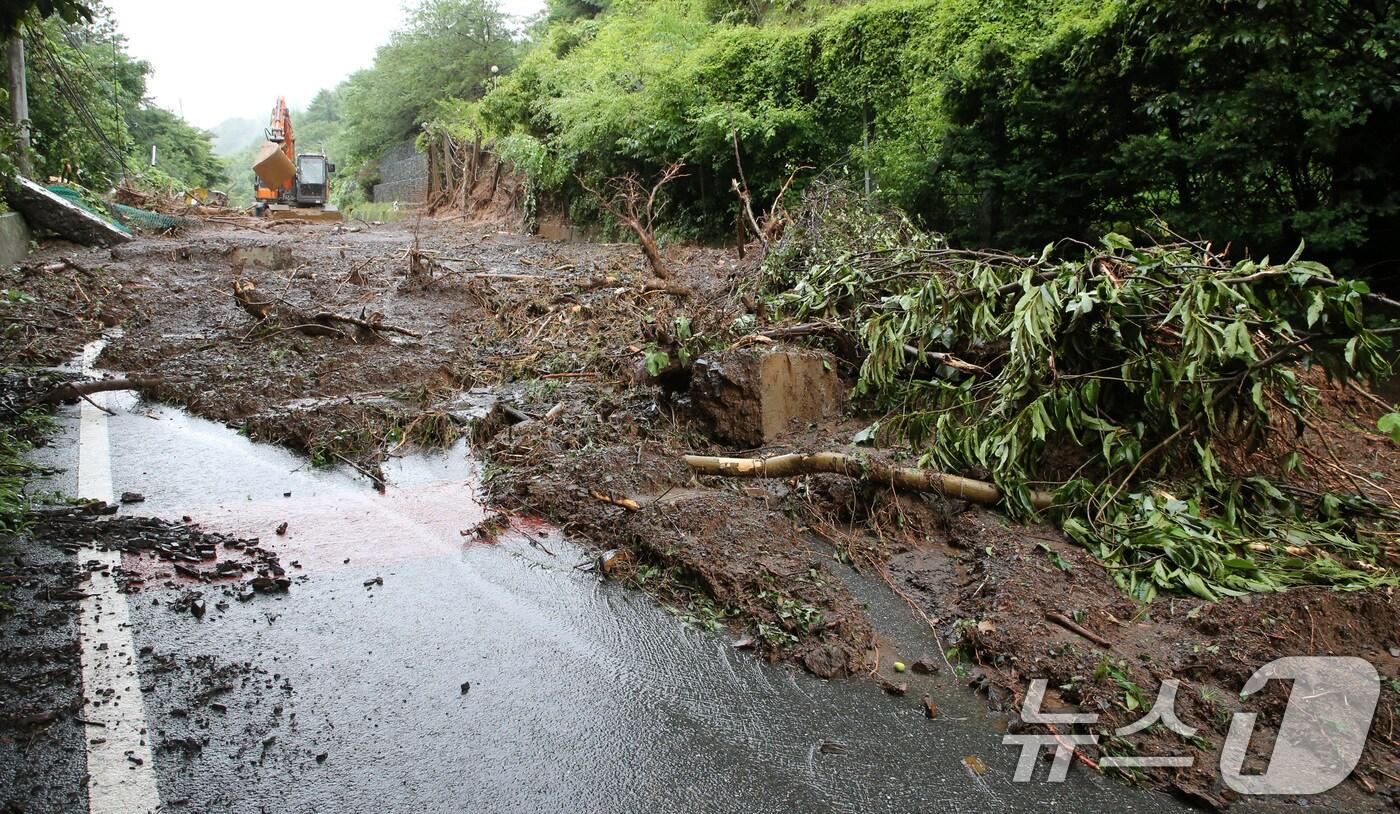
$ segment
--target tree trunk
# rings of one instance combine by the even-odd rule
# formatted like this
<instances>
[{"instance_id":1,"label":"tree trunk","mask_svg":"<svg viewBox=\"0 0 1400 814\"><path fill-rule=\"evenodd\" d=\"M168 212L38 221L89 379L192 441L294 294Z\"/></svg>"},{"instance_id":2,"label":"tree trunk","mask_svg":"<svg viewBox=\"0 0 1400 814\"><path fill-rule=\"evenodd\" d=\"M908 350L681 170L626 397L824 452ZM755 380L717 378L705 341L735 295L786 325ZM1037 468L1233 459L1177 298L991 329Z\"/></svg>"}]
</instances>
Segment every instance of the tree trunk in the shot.
<instances>
[{"instance_id":1,"label":"tree trunk","mask_svg":"<svg viewBox=\"0 0 1400 814\"><path fill-rule=\"evenodd\" d=\"M876 462L867 463L841 453L824 452L820 453L794 453L764 458L736 458L687 455L685 463L700 474L728 477L751 478L768 478L820 473L839 474L911 491L936 493L982 505L995 505L1004 497L994 484L959 476L912 468L898 467ZM1038 510L1050 507L1053 498L1049 492L1031 491L1030 496L1031 505Z\"/></svg>"},{"instance_id":2,"label":"tree trunk","mask_svg":"<svg viewBox=\"0 0 1400 814\"><path fill-rule=\"evenodd\" d=\"M642 250L647 262L655 276L664 280L669 280L671 276L662 259L657 245L652 235L643 226L640 221L634 218L630 218L625 222L637 234Z\"/></svg>"}]
</instances>

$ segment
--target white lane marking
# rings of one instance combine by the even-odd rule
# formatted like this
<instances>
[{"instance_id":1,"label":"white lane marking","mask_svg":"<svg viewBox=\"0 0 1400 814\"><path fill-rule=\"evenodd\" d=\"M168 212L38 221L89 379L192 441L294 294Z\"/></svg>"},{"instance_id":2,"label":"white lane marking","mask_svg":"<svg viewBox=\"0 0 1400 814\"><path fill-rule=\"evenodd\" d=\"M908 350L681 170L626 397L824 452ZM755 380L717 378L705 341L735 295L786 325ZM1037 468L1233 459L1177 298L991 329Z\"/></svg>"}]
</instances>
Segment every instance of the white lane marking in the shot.
<instances>
[{"instance_id":1,"label":"white lane marking","mask_svg":"<svg viewBox=\"0 0 1400 814\"><path fill-rule=\"evenodd\" d=\"M81 552L82 564L95 560L106 569L92 571L81 608L80 641L84 693L89 702L84 709L88 776L89 814L138 814L158 811L159 801L148 736L126 595L118 590L112 571L122 563L120 551L101 551L92 544ZM84 400L80 409L77 496L111 502L113 496L107 415ZM93 399L105 405L107 394L97 394Z\"/></svg>"}]
</instances>

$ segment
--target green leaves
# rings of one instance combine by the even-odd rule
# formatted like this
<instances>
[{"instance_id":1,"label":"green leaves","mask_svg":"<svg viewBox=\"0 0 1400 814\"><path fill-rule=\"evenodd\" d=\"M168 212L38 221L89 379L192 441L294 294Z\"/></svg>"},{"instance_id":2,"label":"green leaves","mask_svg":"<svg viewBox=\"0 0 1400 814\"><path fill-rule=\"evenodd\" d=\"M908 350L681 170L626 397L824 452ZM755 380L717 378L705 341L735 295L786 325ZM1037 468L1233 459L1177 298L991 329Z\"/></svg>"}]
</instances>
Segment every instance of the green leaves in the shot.
<instances>
[{"instance_id":1,"label":"green leaves","mask_svg":"<svg viewBox=\"0 0 1400 814\"><path fill-rule=\"evenodd\" d=\"M1383 433L1389 435L1392 441L1396 443L1400 443L1400 412L1391 412L1382 416L1378 421L1378 429Z\"/></svg>"},{"instance_id":2,"label":"green leaves","mask_svg":"<svg viewBox=\"0 0 1400 814\"><path fill-rule=\"evenodd\" d=\"M880 213L838 190L818 186L780 247L765 258L764 273L774 311L805 319L819 314L859 340L864 357L857 389L884 412L881 442L907 441L929 465L951 472L986 472L1003 489L1010 514L1031 515L1025 490L1058 484L1056 516L1065 532L1109 565L1124 590L1144 600L1161 591L1184 591L1206 598L1310 584L1348 586L1400 583L1392 572L1337 563L1383 563L1356 518L1378 518L1375 507L1326 496L1300 502L1298 495L1238 466L1241 450L1268 440L1275 427L1290 427L1311 410L1315 394L1289 369L1294 362L1319 362L1335 376L1367 378L1389 373L1387 335L1368 329L1365 292L1296 255L1281 265L1252 260L1232 265L1188 243L1135 247L1120 234L1103 238L1111 258L1097 249L1047 268L1042 259L950 249L940 237L915 231L896 213ZM1400 412L1382 419L1381 429L1400 440ZM950 357L977 365L962 369L933 360ZM1284 477L1301 465L1294 455L1283 463Z\"/></svg>"}]
</instances>

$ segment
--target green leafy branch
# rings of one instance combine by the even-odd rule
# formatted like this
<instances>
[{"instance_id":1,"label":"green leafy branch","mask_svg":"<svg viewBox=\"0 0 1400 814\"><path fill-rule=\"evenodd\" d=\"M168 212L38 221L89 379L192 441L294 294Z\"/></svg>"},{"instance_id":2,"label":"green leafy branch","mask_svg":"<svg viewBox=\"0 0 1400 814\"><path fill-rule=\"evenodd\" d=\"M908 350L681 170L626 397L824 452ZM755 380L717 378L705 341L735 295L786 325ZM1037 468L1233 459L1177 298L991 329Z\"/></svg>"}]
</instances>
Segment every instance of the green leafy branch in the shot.
<instances>
[{"instance_id":1,"label":"green leafy branch","mask_svg":"<svg viewBox=\"0 0 1400 814\"><path fill-rule=\"evenodd\" d=\"M1317 394L1300 373L1315 364L1336 380L1376 380L1390 374L1390 336L1400 328L1383 314L1400 304L1373 293L1363 281L1337 279L1322 265L1302 258L1303 246L1284 262L1228 259L1203 245L1175 238L1142 246L1113 233L1096 246L1047 246L1038 257L955 249L894 213L876 211L840 188L818 187L786 236L765 261L765 277L775 312L824 323L857 341L862 355L858 391L888 413L881 434L916 448L926 466L993 479L1014 515L1030 516L1032 489L1056 489L1055 515L1067 533L1112 566L1121 586L1145 600L1159 589L1188 590L1206 597L1315 584L1357 587L1397 583L1387 537L1370 533L1394 520L1395 512L1359 497L1338 498L1223 466L1222 452L1251 452L1286 429L1298 434L1316 408ZM1400 429L1400 419L1384 420L1381 428Z\"/></svg>"}]
</instances>

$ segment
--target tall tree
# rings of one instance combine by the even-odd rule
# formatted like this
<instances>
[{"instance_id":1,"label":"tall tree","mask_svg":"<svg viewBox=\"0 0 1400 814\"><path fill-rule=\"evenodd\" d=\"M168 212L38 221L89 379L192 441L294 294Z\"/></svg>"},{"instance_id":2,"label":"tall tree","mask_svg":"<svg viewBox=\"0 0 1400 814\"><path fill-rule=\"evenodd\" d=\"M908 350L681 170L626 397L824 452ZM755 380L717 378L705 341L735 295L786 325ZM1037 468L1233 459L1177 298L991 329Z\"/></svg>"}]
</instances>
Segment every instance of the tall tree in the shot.
<instances>
[{"instance_id":1,"label":"tall tree","mask_svg":"<svg viewBox=\"0 0 1400 814\"><path fill-rule=\"evenodd\" d=\"M379 49L372 67L353 74L345 87L344 112L347 148L356 155L375 158L384 148L413 134L430 113L436 101L450 98L477 99L491 87L494 66L501 73L513 66L517 48L509 18L494 0L426 0L411 8L405 26L394 33L389 44Z\"/></svg>"}]
</instances>

